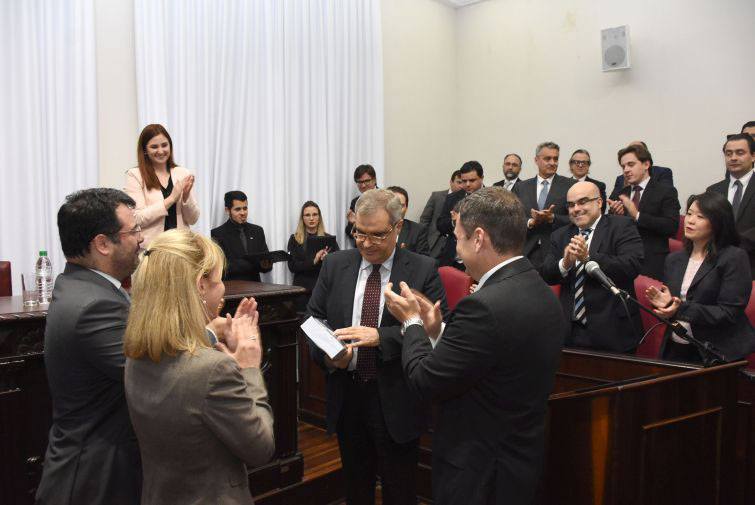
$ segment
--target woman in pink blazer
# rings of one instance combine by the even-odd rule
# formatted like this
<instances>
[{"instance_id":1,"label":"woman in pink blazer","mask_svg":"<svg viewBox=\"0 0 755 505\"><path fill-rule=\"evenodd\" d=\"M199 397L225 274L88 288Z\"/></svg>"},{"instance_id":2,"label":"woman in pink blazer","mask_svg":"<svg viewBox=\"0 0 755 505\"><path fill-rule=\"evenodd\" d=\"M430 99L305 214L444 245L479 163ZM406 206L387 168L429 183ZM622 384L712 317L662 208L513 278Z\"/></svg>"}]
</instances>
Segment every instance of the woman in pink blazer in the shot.
<instances>
[{"instance_id":1,"label":"woman in pink blazer","mask_svg":"<svg viewBox=\"0 0 755 505\"><path fill-rule=\"evenodd\" d=\"M126 172L125 192L136 201L135 213L137 225L141 226L144 239L143 247L147 246L152 239L163 231L175 228L187 228L197 222L200 212L193 190L194 178L184 167L177 166L173 159L173 149L172 140L166 129L161 124L150 124L145 127L139 137L137 149L138 167L130 169Z\"/></svg>"}]
</instances>

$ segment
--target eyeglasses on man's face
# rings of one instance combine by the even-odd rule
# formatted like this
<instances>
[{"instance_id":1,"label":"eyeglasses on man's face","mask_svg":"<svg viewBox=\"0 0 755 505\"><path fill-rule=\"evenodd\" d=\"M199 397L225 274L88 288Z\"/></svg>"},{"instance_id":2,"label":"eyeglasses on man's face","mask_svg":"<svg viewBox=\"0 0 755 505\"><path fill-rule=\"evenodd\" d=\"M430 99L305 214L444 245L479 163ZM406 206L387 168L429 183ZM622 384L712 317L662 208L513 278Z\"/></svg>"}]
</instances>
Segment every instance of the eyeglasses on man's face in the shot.
<instances>
[{"instance_id":1,"label":"eyeglasses on man's face","mask_svg":"<svg viewBox=\"0 0 755 505\"><path fill-rule=\"evenodd\" d=\"M120 235L124 234L131 235L139 235L143 232L141 227L137 225L133 229L124 231L118 231L117 234Z\"/></svg>"},{"instance_id":2,"label":"eyeglasses on man's face","mask_svg":"<svg viewBox=\"0 0 755 505\"><path fill-rule=\"evenodd\" d=\"M601 197L597 196L599 197L587 198L589 197L582 198L576 201L577 202L571 201L567 201L566 206L567 204L567 208L571 209L578 205L581 207L599 199Z\"/></svg>"},{"instance_id":3,"label":"eyeglasses on man's face","mask_svg":"<svg viewBox=\"0 0 755 505\"><path fill-rule=\"evenodd\" d=\"M374 181L376 180L373 178L369 178L367 179L356 180L355 183L359 186L363 186L368 185Z\"/></svg>"},{"instance_id":4,"label":"eyeglasses on man's face","mask_svg":"<svg viewBox=\"0 0 755 505\"><path fill-rule=\"evenodd\" d=\"M352 231L352 235L355 241L362 242L369 239L371 243L375 244L379 244L383 243L387 239L388 239L391 233L394 229L395 225L390 227L387 231L380 233L376 234L364 233L355 228Z\"/></svg>"},{"instance_id":5,"label":"eyeglasses on man's face","mask_svg":"<svg viewBox=\"0 0 755 505\"><path fill-rule=\"evenodd\" d=\"M571 160L569 161L570 165L583 166L590 166L592 161L588 160Z\"/></svg>"}]
</instances>

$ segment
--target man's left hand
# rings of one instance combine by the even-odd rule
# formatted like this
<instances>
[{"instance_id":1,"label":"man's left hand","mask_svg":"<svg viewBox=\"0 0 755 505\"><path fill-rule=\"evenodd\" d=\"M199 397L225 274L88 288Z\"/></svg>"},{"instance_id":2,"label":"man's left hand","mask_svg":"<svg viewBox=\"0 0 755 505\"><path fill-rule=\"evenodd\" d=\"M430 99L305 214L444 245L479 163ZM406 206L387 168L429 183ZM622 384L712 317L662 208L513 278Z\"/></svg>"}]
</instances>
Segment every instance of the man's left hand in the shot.
<instances>
[{"instance_id":1,"label":"man's left hand","mask_svg":"<svg viewBox=\"0 0 755 505\"><path fill-rule=\"evenodd\" d=\"M337 336L340 341L350 341L351 347L377 347L379 344L379 334L377 328L357 326L359 327L348 327L335 330L334 334Z\"/></svg>"}]
</instances>

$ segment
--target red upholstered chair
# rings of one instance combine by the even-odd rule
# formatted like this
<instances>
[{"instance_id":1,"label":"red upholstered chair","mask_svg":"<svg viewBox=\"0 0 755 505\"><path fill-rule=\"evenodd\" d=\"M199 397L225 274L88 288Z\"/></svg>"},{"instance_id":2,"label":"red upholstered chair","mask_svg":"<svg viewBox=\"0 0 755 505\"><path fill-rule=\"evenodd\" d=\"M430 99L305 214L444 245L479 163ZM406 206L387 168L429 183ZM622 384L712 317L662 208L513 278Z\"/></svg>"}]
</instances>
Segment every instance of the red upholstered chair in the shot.
<instances>
[{"instance_id":1,"label":"red upholstered chair","mask_svg":"<svg viewBox=\"0 0 755 505\"><path fill-rule=\"evenodd\" d=\"M684 231L685 215L680 215L679 224L676 235L675 235L674 239L681 241L684 239Z\"/></svg>"},{"instance_id":2,"label":"red upholstered chair","mask_svg":"<svg viewBox=\"0 0 755 505\"><path fill-rule=\"evenodd\" d=\"M748 305L746 307L745 312L751 324L755 327L755 281L753 281L751 294ZM749 364L747 368L749 370L755 370L755 353L751 353L747 358Z\"/></svg>"},{"instance_id":3,"label":"red upholstered chair","mask_svg":"<svg viewBox=\"0 0 755 505\"><path fill-rule=\"evenodd\" d=\"M672 238L669 238L668 243L669 241L669 252L672 253L682 250L684 247L683 241Z\"/></svg>"},{"instance_id":4,"label":"red upholstered chair","mask_svg":"<svg viewBox=\"0 0 755 505\"><path fill-rule=\"evenodd\" d=\"M472 278L467 274L453 267L446 266L438 268L438 271L446 294L446 298L449 310L454 310L456 305L460 299L469 294L469 290L472 284Z\"/></svg>"},{"instance_id":5,"label":"red upholstered chair","mask_svg":"<svg viewBox=\"0 0 755 505\"><path fill-rule=\"evenodd\" d=\"M660 348L667 326L643 311L640 312L642 322L643 332L646 336L638 348L636 352L638 356L655 359L660 357ZM652 305L646 296L645 291L648 287L653 286L659 287L663 284L661 282L646 276L640 275L635 279L634 284L637 299L644 306L652 309Z\"/></svg>"},{"instance_id":6,"label":"red upholstered chair","mask_svg":"<svg viewBox=\"0 0 755 505\"><path fill-rule=\"evenodd\" d=\"M549 285L549 286L556 296L557 298L560 297L561 287L560 283L555 285Z\"/></svg>"},{"instance_id":7,"label":"red upholstered chair","mask_svg":"<svg viewBox=\"0 0 755 505\"><path fill-rule=\"evenodd\" d=\"M9 261L0 261L0 296L12 296L12 287L11 264Z\"/></svg>"}]
</instances>

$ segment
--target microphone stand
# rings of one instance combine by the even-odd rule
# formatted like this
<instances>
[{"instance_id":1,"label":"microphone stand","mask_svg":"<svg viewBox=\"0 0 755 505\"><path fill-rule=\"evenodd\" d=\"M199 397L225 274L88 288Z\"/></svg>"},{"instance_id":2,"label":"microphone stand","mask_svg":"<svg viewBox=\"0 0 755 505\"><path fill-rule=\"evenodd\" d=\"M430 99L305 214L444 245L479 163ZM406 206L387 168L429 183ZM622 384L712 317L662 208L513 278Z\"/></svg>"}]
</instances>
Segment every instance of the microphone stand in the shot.
<instances>
[{"instance_id":1,"label":"microphone stand","mask_svg":"<svg viewBox=\"0 0 755 505\"><path fill-rule=\"evenodd\" d=\"M663 323L669 326L673 333L696 346L703 359L703 366L707 368L727 361L723 354L708 342L701 341L693 336L688 334L687 330L679 323L658 315L631 296L627 291L617 288L618 294L609 289L614 295L626 300L632 301L638 308Z\"/></svg>"}]
</instances>

